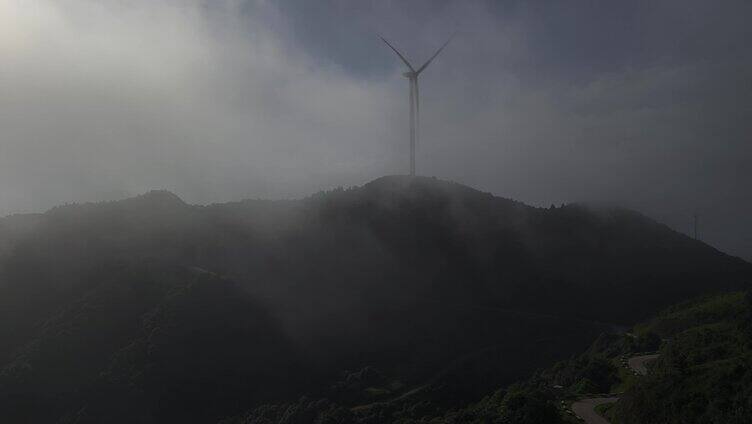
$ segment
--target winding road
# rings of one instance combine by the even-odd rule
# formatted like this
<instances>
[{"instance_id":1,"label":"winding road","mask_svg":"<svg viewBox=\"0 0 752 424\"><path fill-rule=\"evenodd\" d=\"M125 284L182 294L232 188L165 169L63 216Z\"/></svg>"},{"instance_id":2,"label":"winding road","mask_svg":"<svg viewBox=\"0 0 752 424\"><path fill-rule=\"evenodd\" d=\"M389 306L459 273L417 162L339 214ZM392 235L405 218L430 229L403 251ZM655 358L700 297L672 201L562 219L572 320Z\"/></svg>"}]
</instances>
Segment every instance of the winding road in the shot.
<instances>
[{"instance_id":1,"label":"winding road","mask_svg":"<svg viewBox=\"0 0 752 424\"><path fill-rule=\"evenodd\" d=\"M657 354L647 355L635 356L628 359L628 366L637 374L642 376L647 375L648 371L646 364L658 358L660 356Z\"/></svg>"},{"instance_id":2,"label":"winding road","mask_svg":"<svg viewBox=\"0 0 752 424\"><path fill-rule=\"evenodd\" d=\"M598 405L617 402L619 400L618 395L610 395L610 396L582 399L573 403L570 408L575 414L587 424L611 424L607 420L596 412L595 409ZM651 354L649 355L642 355L630 357L627 362L629 368L637 375L642 376L647 375L648 371L646 364L658 358L659 354Z\"/></svg>"},{"instance_id":3,"label":"winding road","mask_svg":"<svg viewBox=\"0 0 752 424\"><path fill-rule=\"evenodd\" d=\"M571 407L572 411L587 424L611 424L594 410L596 406L603 404L616 402L619 397L602 397L600 398L594 398L584 399L573 403Z\"/></svg>"}]
</instances>

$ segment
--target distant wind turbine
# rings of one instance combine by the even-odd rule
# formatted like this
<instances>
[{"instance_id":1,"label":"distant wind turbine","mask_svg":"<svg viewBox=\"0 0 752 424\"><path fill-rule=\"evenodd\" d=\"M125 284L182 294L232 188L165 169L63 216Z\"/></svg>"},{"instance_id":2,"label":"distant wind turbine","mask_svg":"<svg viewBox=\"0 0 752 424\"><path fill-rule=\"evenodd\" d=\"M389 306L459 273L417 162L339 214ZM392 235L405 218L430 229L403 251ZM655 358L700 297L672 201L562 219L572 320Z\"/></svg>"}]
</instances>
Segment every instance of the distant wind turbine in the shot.
<instances>
[{"instance_id":1,"label":"distant wind turbine","mask_svg":"<svg viewBox=\"0 0 752 424\"><path fill-rule=\"evenodd\" d=\"M419 137L419 113L420 109L418 77L426 68L450 42L453 37L453 34L423 65L416 70L402 54L384 38L380 36L381 40L389 46L405 64L410 69L402 75L409 79L410 119L410 175L415 176L415 155L416 147Z\"/></svg>"}]
</instances>

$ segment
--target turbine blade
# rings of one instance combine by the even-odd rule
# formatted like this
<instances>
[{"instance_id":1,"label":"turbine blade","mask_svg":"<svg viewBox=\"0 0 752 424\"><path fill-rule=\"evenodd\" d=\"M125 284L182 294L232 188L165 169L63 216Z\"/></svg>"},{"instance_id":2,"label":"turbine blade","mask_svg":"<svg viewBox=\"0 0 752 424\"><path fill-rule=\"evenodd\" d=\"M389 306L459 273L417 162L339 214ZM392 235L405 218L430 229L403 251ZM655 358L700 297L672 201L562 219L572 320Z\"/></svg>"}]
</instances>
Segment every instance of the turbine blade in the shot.
<instances>
[{"instance_id":1,"label":"turbine blade","mask_svg":"<svg viewBox=\"0 0 752 424\"><path fill-rule=\"evenodd\" d=\"M433 56L431 56L416 72L416 74L420 74L438 55L450 42L454 37L455 34L452 34L442 46L435 52Z\"/></svg>"},{"instance_id":2,"label":"turbine blade","mask_svg":"<svg viewBox=\"0 0 752 424\"><path fill-rule=\"evenodd\" d=\"M379 35L379 38L391 48L399 57L408 67L411 71L415 72L415 70L405 57L393 46L385 39Z\"/></svg>"}]
</instances>

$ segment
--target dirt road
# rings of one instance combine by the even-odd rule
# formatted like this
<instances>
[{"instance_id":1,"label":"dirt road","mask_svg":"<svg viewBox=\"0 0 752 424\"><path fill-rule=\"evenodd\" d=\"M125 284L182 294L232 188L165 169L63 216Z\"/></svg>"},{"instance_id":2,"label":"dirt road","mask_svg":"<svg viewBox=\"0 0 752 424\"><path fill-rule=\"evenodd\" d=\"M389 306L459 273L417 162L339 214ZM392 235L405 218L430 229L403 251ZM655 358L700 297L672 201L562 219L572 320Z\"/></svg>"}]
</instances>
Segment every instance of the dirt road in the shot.
<instances>
[{"instance_id":1,"label":"dirt road","mask_svg":"<svg viewBox=\"0 0 752 424\"><path fill-rule=\"evenodd\" d=\"M572 411L587 424L609 424L608 421L597 413L594 408L599 405L603 404L616 402L619 397L603 397L601 398L596 398L584 399L573 403L571 407Z\"/></svg>"},{"instance_id":2,"label":"dirt road","mask_svg":"<svg viewBox=\"0 0 752 424\"><path fill-rule=\"evenodd\" d=\"M571 407L572 411L587 424L610 424L606 419L601 416L595 411L595 407L602 404L617 402L618 396L608 396L595 398L583 399L573 403ZM641 355L632 357L628 359L627 364L637 375L647 375L648 371L646 365L660 356L657 354L651 354L649 355Z\"/></svg>"},{"instance_id":3,"label":"dirt road","mask_svg":"<svg viewBox=\"0 0 752 424\"><path fill-rule=\"evenodd\" d=\"M654 360L660 356L657 354L647 355L635 356L628 359L628 365L633 371L639 375L647 375L648 371L646 364L649 362Z\"/></svg>"}]
</instances>

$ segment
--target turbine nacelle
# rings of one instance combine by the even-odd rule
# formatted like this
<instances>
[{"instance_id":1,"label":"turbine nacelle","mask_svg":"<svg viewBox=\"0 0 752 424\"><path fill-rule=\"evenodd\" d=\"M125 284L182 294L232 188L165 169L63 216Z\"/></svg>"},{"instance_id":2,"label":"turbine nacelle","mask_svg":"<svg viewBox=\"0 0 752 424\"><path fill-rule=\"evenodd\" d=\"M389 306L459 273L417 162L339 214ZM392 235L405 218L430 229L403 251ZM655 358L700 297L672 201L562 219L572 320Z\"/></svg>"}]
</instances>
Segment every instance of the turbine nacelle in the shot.
<instances>
[{"instance_id":1,"label":"turbine nacelle","mask_svg":"<svg viewBox=\"0 0 752 424\"><path fill-rule=\"evenodd\" d=\"M409 71L408 72L404 72L402 75L405 77L409 79L412 78L417 78L418 75L417 72Z\"/></svg>"}]
</instances>

